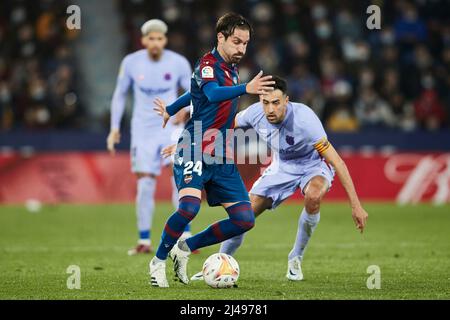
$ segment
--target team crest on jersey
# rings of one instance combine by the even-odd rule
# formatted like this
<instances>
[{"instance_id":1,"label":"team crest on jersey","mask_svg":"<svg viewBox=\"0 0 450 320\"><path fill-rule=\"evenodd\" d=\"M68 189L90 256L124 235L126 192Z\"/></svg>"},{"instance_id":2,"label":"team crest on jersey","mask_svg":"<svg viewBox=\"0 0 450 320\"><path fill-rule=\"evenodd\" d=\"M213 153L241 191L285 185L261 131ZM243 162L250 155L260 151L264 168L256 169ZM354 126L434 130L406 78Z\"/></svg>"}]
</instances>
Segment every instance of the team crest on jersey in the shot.
<instances>
[{"instance_id":1,"label":"team crest on jersey","mask_svg":"<svg viewBox=\"0 0 450 320\"><path fill-rule=\"evenodd\" d=\"M184 182L187 184L189 184L192 180L193 179L192 175L186 175L184 178Z\"/></svg>"},{"instance_id":2,"label":"team crest on jersey","mask_svg":"<svg viewBox=\"0 0 450 320\"><path fill-rule=\"evenodd\" d=\"M170 81L172 77L170 73L166 73L164 76L164 78L166 81Z\"/></svg>"},{"instance_id":3,"label":"team crest on jersey","mask_svg":"<svg viewBox=\"0 0 450 320\"><path fill-rule=\"evenodd\" d=\"M207 79L213 79L214 77L214 71L212 67L210 66L206 66L202 68L201 73L202 78Z\"/></svg>"},{"instance_id":4,"label":"team crest on jersey","mask_svg":"<svg viewBox=\"0 0 450 320\"><path fill-rule=\"evenodd\" d=\"M290 146L294 145L295 141L294 143L294 137L292 136L286 135L286 142L290 145L292 145Z\"/></svg>"}]
</instances>

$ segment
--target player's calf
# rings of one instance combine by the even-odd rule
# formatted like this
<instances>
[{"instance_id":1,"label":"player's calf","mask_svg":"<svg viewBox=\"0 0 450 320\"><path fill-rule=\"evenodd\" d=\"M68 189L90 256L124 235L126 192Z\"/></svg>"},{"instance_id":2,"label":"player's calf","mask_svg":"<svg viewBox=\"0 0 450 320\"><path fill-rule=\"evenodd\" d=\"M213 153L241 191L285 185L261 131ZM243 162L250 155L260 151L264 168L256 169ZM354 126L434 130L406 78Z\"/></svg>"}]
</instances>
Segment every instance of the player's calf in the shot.
<instances>
[{"instance_id":1,"label":"player's calf","mask_svg":"<svg viewBox=\"0 0 450 320\"><path fill-rule=\"evenodd\" d=\"M177 241L180 237L185 229L186 225L192 221L195 217L199 211L200 207L200 199L196 197L189 196L185 196L180 199L179 203L179 207L177 211L169 218L164 228L160 244L157 251L156 255L159 259L164 260L166 259L168 254Z\"/></svg>"}]
</instances>

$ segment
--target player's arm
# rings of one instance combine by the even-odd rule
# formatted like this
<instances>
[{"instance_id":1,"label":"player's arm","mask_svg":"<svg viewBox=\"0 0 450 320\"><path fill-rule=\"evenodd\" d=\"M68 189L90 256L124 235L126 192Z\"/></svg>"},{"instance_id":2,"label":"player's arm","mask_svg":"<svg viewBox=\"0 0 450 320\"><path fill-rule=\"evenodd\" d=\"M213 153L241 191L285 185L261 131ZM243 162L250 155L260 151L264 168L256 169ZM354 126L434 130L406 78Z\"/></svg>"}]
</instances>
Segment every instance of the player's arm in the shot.
<instances>
[{"instance_id":1,"label":"player's arm","mask_svg":"<svg viewBox=\"0 0 450 320\"><path fill-rule=\"evenodd\" d=\"M207 97L209 102L216 103L232 99L248 93L249 94L263 94L267 91L273 90L273 87L271 87L275 82L271 80L272 76L270 75L262 77L263 72L261 70L250 82L242 84L235 86L219 86L218 82L214 81L210 81L206 83L203 87L203 91Z\"/></svg>"},{"instance_id":2,"label":"player's arm","mask_svg":"<svg viewBox=\"0 0 450 320\"><path fill-rule=\"evenodd\" d=\"M115 149L114 145L120 142L120 124L125 108L128 91L130 87L133 79L129 76L126 64L126 58L122 61L118 77L111 104L110 132L107 139L107 148L110 152L114 155Z\"/></svg>"},{"instance_id":3,"label":"player's arm","mask_svg":"<svg viewBox=\"0 0 450 320\"><path fill-rule=\"evenodd\" d=\"M344 161L339 155L333 146L324 138L320 141L314 145L316 149L324 158L327 162L333 166L348 196L351 205L352 211L352 216L356 226L362 233L367 221L368 216L367 212L363 208L358 197L351 177L347 167Z\"/></svg>"},{"instance_id":4,"label":"player's arm","mask_svg":"<svg viewBox=\"0 0 450 320\"><path fill-rule=\"evenodd\" d=\"M189 62L186 58L183 57L179 59L179 65L178 67L180 74L178 81L178 86L186 92L190 91L192 76L192 70L191 66ZM175 119L174 124L182 124L186 123L189 118L190 114L190 107L189 109L190 101L187 107L182 108L180 111L175 114Z\"/></svg>"}]
</instances>

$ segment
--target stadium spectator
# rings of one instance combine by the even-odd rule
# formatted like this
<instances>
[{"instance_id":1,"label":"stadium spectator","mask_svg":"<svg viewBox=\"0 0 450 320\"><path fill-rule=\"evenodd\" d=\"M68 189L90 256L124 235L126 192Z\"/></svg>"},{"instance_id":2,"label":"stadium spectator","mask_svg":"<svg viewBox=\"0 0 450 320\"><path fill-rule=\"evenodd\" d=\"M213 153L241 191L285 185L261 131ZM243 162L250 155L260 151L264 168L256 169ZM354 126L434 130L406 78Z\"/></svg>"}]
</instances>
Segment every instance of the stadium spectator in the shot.
<instances>
[{"instance_id":1,"label":"stadium spectator","mask_svg":"<svg viewBox=\"0 0 450 320\"><path fill-rule=\"evenodd\" d=\"M333 93L335 84L343 79L351 86L351 92L339 114L348 113L351 119L356 115L357 126L350 126L363 131L368 125L366 117L361 116L361 105L367 106L368 96L375 96L377 103L386 115L385 120L375 122L381 129L391 127L392 121L387 119L395 119L393 128L402 130L450 128L450 30L444 12L448 11L448 1L421 2L408 0L380 1L382 16L382 30L368 30L365 25L367 2L315 1L242 1L232 0L223 2L179 0L166 1L120 0L118 10L123 16L123 27L128 53L140 48L139 26L150 17L159 17L168 21L171 32L168 36L171 48L186 55L193 65L197 58L210 49L209 44L215 39L211 29L217 17L225 11L235 11L251 18L256 31L247 56L241 67L241 81L248 81L248 76L262 69L267 73L279 74L289 80L291 97L312 107L324 123L336 112L336 98ZM66 28L61 28L61 16L65 14L66 2L53 0L34 2L5 0L0 3L0 111L2 128L36 126L36 116L24 118L26 114L35 115L36 104L30 94L30 89L44 91L44 96L39 103L39 119L47 119L43 114L50 114L43 127L77 127L83 112L77 85L76 66L72 43L77 33L68 33ZM433 114L440 119L426 121L421 111L430 101L439 106ZM433 94L424 91L423 80L430 73L433 83ZM245 107L253 101L243 99L240 107Z\"/></svg>"},{"instance_id":2,"label":"stadium spectator","mask_svg":"<svg viewBox=\"0 0 450 320\"><path fill-rule=\"evenodd\" d=\"M6 0L0 6L0 105L1 127L3 131L15 128L53 128L57 127L66 128L75 127L79 125L83 111L78 98L78 92L76 84L74 55L71 43L76 37L76 32L69 32L65 26L66 10L68 4L64 1L51 0L35 2Z\"/></svg>"}]
</instances>

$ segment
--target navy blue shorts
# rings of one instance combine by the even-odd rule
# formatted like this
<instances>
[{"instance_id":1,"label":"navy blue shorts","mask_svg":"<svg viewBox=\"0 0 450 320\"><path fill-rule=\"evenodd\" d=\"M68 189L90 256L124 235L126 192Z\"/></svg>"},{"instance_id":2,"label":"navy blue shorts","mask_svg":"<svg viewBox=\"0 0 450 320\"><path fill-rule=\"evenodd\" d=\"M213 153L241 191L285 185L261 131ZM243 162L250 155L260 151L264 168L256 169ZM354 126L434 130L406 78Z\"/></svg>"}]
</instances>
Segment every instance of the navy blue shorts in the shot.
<instances>
[{"instance_id":1,"label":"navy blue shorts","mask_svg":"<svg viewBox=\"0 0 450 320\"><path fill-rule=\"evenodd\" d=\"M222 203L229 203L245 201L250 201L248 193L240 175L237 167L234 163L228 164L206 164L202 161L193 162L195 161L181 162L175 161L173 169L175 180L178 190L186 188L195 188L201 190L205 189L207 197L207 201L210 206L218 206Z\"/></svg>"}]
</instances>

